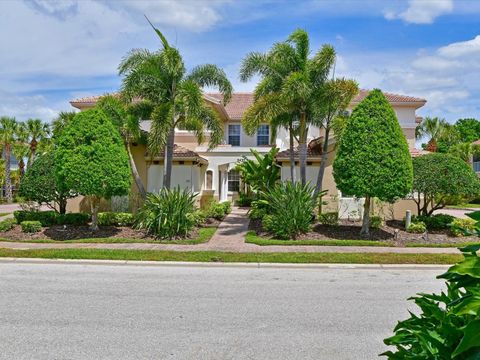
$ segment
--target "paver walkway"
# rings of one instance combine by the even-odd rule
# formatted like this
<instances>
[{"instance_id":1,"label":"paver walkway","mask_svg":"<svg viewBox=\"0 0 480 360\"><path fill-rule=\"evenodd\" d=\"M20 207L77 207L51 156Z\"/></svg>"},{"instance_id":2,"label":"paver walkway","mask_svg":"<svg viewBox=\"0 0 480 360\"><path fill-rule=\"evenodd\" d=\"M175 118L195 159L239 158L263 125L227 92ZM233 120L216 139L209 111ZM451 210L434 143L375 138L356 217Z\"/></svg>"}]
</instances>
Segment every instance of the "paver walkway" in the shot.
<instances>
[{"instance_id":1,"label":"paver walkway","mask_svg":"<svg viewBox=\"0 0 480 360\"><path fill-rule=\"evenodd\" d=\"M218 229L209 242L195 245L163 244L141 243L38 243L16 242L0 242L0 248L23 249L52 249L83 248L106 249L151 250L190 251L217 251L240 252L257 252L261 253L282 252L300 252L355 253L403 253L407 254L422 253L453 254L460 252L455 248L405 248L383 247L351 246L283 246L279 245L271 246L261 246L254 244L245 243L244 239L248 229L249 218L246 215L247 210L240 208L233 208L232 213L228 215L220 225Z\"/></svg>"}]
</instances>

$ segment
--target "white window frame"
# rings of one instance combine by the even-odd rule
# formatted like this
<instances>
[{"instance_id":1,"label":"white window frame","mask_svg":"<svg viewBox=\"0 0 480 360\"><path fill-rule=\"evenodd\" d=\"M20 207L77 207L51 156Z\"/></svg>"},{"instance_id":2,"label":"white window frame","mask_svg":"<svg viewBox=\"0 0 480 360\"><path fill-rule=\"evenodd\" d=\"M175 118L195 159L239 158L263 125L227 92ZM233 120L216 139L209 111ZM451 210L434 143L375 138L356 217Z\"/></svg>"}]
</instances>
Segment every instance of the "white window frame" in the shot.
<instances>
[{"instance_id":1,"label":"white window frame","mask_svg":"<svg viewBox=\"0 0 480 360\"><path fill-rule=\"evenodd\" d=\"M239 171L233 169L228 172L227 183L227 188L228 192L239 192L240 190L240 175ZM238 190L231 190L230 185L231 183L239 181L238 182ZM231 179L231 175L234 175L231 173L235 173L235 177L239 176L238 177L238 179Z\"/></svg>"},{"instance_id":2,"label":"white window frame","mask_svg":"<svg viewBox=\"0 0 480 360\"><path fill-rule=\"evenodd\" d=\"M258 129L257 132L256 141L257 139L257 146L266 146L270 145L270 126L267 124L261 124ZM267 134L260 134L260 128L263 128L261 127L266 127L267 131ZM262 144L260 143L259 138L265 138L266 135L266 143Z\"/></svg>"},{"instance_id":3,"label":"white window frame","mask_svg":"<svg viewBox=\"0 0 480 360\"><path fill-rule=\"evenodd\" d=\"M241 124L228 124L227 131L227 143L230 145L234 147L241 146L241 140L242 142L241 133L242 131ZM238 127L239 131L238 132L238 137L239 141L238 145L234 145L230 143L230 136L237 136L237 134L230 135L230 128L237 127Z\"/></svg>"}]
</instances>

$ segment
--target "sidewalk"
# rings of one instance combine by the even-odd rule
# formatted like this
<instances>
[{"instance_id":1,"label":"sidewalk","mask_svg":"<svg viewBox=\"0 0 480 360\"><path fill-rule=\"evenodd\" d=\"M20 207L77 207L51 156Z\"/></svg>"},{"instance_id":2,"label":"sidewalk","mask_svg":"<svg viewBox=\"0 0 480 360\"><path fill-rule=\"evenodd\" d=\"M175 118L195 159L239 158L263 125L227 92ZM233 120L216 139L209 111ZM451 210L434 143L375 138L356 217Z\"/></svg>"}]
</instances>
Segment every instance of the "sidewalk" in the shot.
<instances>
[{"instance_id":1,"label":"sidewalk","mask_svg":"<svg viewBox=\"0 0 480 360\"><path fill-rule=\"evenodd\" d=\"M209 242L195 245L163 244L141 243L38 243L16 242L0 242L0 248L19 249L77 249L81 248L96 249L152 250L181 251L213 251L255 253L292 252L306 252L310 253L314 252L331 253L387 253L410 254L459 254L458 248L431 248L427 247L423 248L405 248L358 246L311 246L307 245L299 246L283 246L279 245L269 246L261 246L254 244L245 243L244 239L248 229L249 218L246 215L247 210L240 208L233 208L232 213L228 215L220 225L216 232Z\"/></svg>"}]
</instances>

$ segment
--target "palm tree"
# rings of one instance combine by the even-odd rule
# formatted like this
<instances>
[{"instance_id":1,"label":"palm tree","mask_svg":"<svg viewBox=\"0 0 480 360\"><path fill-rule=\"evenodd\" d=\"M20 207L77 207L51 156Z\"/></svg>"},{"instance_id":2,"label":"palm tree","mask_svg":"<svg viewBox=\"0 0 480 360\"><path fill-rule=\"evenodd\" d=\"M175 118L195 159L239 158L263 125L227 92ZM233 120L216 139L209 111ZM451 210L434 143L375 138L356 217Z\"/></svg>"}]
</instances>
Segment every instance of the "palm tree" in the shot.
<instances>
[{"instance_id":1,"label":"palm tree","mask_svg":"<svg viewBox=\"0 0 480 360\"><path fill-rule=\"evenodd\" d=\"M12 145L14 144L15 140L18 123L16 122L15 118L5 116L0 118L0 141L4 150L5 166L5 196L8 202L12 202L13 198L12 194L11 171L11 155Z\"/></svg>"},{"instance_id":2,"label":"palm tree","mask_svg":"<svg viewBox=\"0 0 480 360\"><path fill-rule=\"evenodd\" d=\"M473 155L474 156L476 156L480 155L480 145L475 144L466 142L464 143L459 143L450 147L448 151L448 153L461 159L468 164L471 164Z\"/></svg>"},{"instance_id":3,"label":"palm tree","mask_svg":"<svg viewBox=\"0 0 480 360\"><path fill-rule=\"evenodd\" d=\"M203 98L202 87L217 87L222 94L224 103L229 101L232 91L232 86L223 70L214 65L208 64L195 67L188 75L181 55L178 49L170 45L164 35L150 23L150 24L161 40L162 47L159 51L153 52L144 49L131 51L122 61L119 67L119 72L123 77L121 92L123 98L129 103L138 98L148 101L152 104L152 111L150 117L152 121L152 126L148 141L149 150L155 157L165 148L164 175L163 187L170 188L171 182L172 164L175 132L175 127L195 132L199 143L203 142L206 130L210 130L209 149L217 146L223 140L223 124L215 111L205 103Z\"/></svg>"},{"instance_id":4,"label":"palm tree","mask_svg":"<svg viewBox=\"0 0 480 360\"><path fill-rule=\"evenodd\" d=\"M415 129L415 136L417 140L427 137L428 141L425 150L432 152L437 152L438 148L438 141L447 134L447 132L450 126L445 119L441 119L437 117L425 117L422 121Z\"/></svg>"},{"instance_id":5,"label":"palm tree","mask_svg":"<svg viewBox=\"0 0 480 360\"><path fill-rule=\"evenodd\" d=\"M302 184L306 184L307 137L309 124L317 123L315 117L317 102L335 60L335 52L332 46L325 45L311 58L309 58L310 53L309 36L304 30L298 29L293 32L285 42L275 44L270 51L264 54L255 52L247 55L243 61L240 72L241 81L247 81L255 75L261 75L261 80L255 90L255 103L243 118L247 129L257 129L254 125L263 120L271 121L281 115L289 114L295 116L298 121L298 143L300 163L300 175ZM262 112L264 116L259 116Z\"/></svg>"},{"instance_id":6,"label":"palm tree","mask_svg":"<svg viewBox=\"0 0 480 360\"><path fill-rule=\"evenodd\" d=\"M136 103L129 106L125 104L117 97L108 95L103 97L97 102L97 106L107 114L118 129L122 137L126 149L129 156L130 167L135 183L142 198L146 199L146 192L136 166L131 150L131 143L138 142L141 138L141 134L139 120L142 116L137 111L145 109L145 104L140 103Z\"/></svg>"},{"instance_id":7,"label":"palm tree","mask_svg":"<svg viewBox=\"0 0 480 360\"><path fill-rule=\"evenodd\" d=\"M30 155L28 160L28 164L27 166L31 164L34 159L39 141L43 140L49 136L50 132L49 123L44 123L39 119L28 119L25 124L29 139L30 149Z\"/></svg>"},{"instance_id":8,"label":"palm tree","mask_svg":"<svg viewBox=\"0 0 480 360\"><path fill-rule=\"evenodd\" d=\"M18 161L20 180L21 180L25 172L25 163L24 159L30 155L30 146L28 143L28 133L25 122L19 122L17 126L15 137L16 137L16 140L12 147L12 152L14 156Z\"/></svg>"}]
</instances>

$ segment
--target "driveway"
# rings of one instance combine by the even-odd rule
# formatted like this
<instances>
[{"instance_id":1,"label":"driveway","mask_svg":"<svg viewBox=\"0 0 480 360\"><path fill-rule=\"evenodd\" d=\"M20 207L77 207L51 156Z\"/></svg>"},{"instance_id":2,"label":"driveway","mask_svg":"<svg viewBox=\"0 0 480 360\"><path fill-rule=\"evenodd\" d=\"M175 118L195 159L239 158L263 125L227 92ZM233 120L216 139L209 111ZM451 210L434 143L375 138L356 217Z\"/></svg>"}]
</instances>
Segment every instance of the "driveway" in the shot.
<instances>
[{"instance_id":1,"label":"driveway","mask_svg":"<svg viewBox=\"0 0 480 360\"><path fill-rule=\"evenodd\" d=\"M386 349L381 340L390 335L397 321L408 317L407 308L414 309L405 299L419 291L439 291L443 284L434 277L444 269L423 268L407 270L351 268L246 268L218 265L214 267L46 264L7 263L0 261L0 328L2 348L0 359L186 359L199 360L260 359L264 360L295 359L371 360Z\"/></svg>"}]
</instances>

